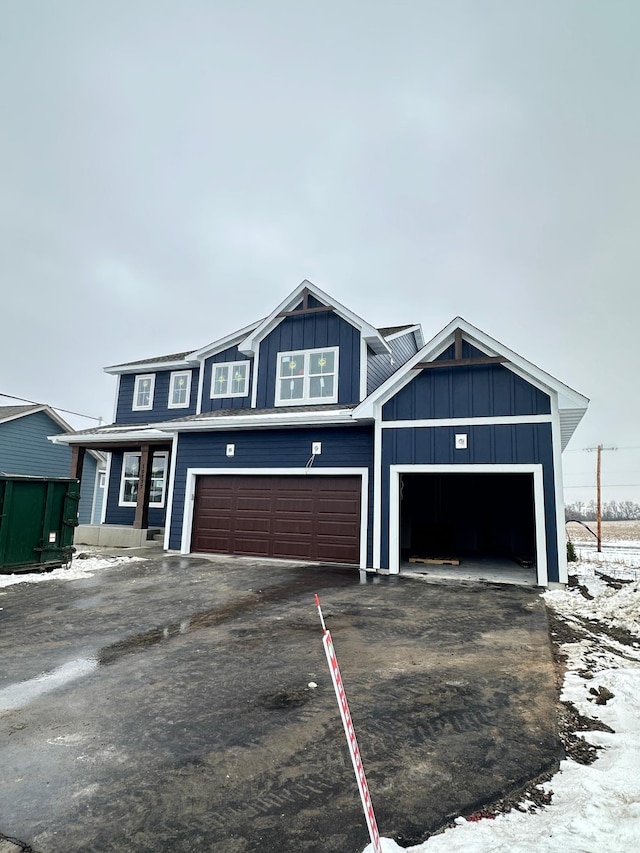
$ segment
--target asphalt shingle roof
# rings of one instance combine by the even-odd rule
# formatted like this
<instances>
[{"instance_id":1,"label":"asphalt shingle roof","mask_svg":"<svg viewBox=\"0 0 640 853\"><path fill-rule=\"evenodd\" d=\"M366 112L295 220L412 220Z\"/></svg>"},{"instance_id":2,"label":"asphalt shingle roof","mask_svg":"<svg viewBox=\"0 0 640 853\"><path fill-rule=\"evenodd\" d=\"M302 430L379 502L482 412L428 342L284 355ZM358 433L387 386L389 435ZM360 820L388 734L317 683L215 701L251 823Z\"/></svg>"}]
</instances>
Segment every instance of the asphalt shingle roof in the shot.
<instances>
[{"instance_id":1,"label":"asphalt shingle roof","mask_svg":"<svg viewBox=\"0 0 640 853\"><path fill-rule=\"evenodd\" d=\"M28 405L0 406L0 420L4 420L18 415L23 414L35 409L40 408L40 405L27 404Z\"/></svg>"}]
</instances>

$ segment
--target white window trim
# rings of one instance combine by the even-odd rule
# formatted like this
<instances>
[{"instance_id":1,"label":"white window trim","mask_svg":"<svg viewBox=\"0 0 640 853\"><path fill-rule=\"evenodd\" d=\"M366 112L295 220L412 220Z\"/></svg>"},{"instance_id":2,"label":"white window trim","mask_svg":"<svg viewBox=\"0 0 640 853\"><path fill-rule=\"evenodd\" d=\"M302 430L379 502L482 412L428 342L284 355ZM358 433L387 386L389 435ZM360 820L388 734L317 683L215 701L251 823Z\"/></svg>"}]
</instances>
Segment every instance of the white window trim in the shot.
<instances>
[{"instance_id":1,"label":"white window trim","mask_svg":"<svg viewBox=\"0 0 640 853\"><path fill-rule=\"evenodd\" d=\"M339 347L321 347L310 349L300 349L289 351L277 352L276 363L275 406L286 406L324 404L337 403L338 399L339 355ZM309 397L310 376L308 370L308 361L310 356L319 352L330 352L334 354L334 394L330 397ZM305 368L303 376L303 398L293 400L280 398L280 363L283 356L297 355L302 354L305 360Z\"/></svg>"},{"instance_id":2,"label":"white window trim","mask_svg":"<svg viewBox=\"0 0 640 853\"><path fill-rule=\"evenodd\" d=\"M167 407L170 409L189 408L190 403L192 376L192 370L181 370L170 373L170 378L168 402ZM182 403L174 403L173 398L175 387L175 383L180 376L185 376L187 381L187 387L186 402Z\"/></svg>"},{"instance_id":3,"label":"white window trim","mask_svg":"<svg viewBox=\"0 0 640 853\"><path fill-rule=\"evenodd\" d=\"M135 378L132 405L132 411L145 411L153 409L153 402L155 386L155 374L137 374ZM151 385L149 395L149 404L143 406L137 405L138 389L139 383L147 378L151 381Z\"/></svg>"},{"instance_id":4,"label":"white window trim","mask_svg":"<svg viewBox=\"0 0 640 853\"><path fill-rule=\"evenodd\" d=\"M141 457L141 451L133 451L123 453L120 477L119 502L118 505L122 507L136 507L137 503L123 500L126 467L125 460L127 456L134 456ZM154 451L151 455L151 464L153 464L153 456L162 456L166 458L165 474L163 482L162 497L161 502L148 503L149 509L161 509L165 507L167 491L167 482L169 473L168 469L169 465L168 461L169 451Z\"/></svg>"},{"instance_id":5,"label":"white window trim","mask_svg":"<svg viewBox=\"0 0 640 853\"><path fill-rule=\"evenodd\" d=\"M248 396L249 391L250 364L249 360L241 360L243 361L225 362L213 362L211 369L211 377L210 398L213 399L239 398ZM221 394L215 393L215 375L216 369L223 366L228 367L230 373L239 366L246 366L246 372L244 390L239 393L234 393L226 392ZM228 387L232 384L227 380Z\"/></svg>"}]
</instances>

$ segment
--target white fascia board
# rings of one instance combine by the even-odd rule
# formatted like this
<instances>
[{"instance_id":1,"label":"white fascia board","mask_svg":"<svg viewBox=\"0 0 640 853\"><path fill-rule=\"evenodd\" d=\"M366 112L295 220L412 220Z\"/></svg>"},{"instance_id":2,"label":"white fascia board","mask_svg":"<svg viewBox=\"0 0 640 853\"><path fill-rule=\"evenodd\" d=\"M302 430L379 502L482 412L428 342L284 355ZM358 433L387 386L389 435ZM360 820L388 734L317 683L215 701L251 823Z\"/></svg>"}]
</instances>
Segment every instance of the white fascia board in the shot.
<instances>
[{"instance_id":1,"label":"white fascia board","mask_svg":"<svg viewBox=\"0 0 640 853\"><path fill-rule=\"evenodd\" d=\"M173 361L134 363L123 365L103 368L103 372L112 375L133 374L131 373L139 374L163 370L172 370L189 368L193 366L194 362L190 354L187 358L179 360Z\"/></svg>"},{"instance_id":2,"label":"white fascia board","mask_svg":"<svg viewBox=\"0 0 640 853\"><path fill-rule=\"evenodd\" d=\"M557 393L567 408L587 408L588 399L522 357L460 317L456 317L449 324L393 374L360 405L355 410L354 417L371 417L372 408L374 403L384 404L415 377L414 366L422 361L433 361L453 342L456 329L460 329L467 340L488 354L502 356L509 360L503 365L547 393Z\"/></svg>"},{"instance_id":3,"label":"white fascia board","mask_svg":"<svg viewBox=\"0 0 640 853\"><path fill-rule=\"evenodd\" d=\"M280 303L268 317L263 320L239 346L240 351L247 355L252 355L256 354L260 341L274 328L281 322L280 313L291 310L296 306L302 297L302 293L306 289L321 302L330 305L337 315L360 330L362 336L374 352L379 354L390 352L390 348L385 340L375 328L341 304L308 280L304 280L284 301Z\"/></svg>"},{"instance_id":4,"label":"white fascia board","mask_svg":"<svg viewBox=\"0 0 640 853\"><path fill-rule=\"evenodd\" d=\"M90 445L94 443L101 446L107 443L112 444L143 443L151 440L155 441L162 440L171 441L172 436L165 431L145 429L137 431L122 431L88 435L87 434L55 435L47 438L55 444L83 445L90 449Z\"/></svg>"},{"instance_id":5,"label":"white fascia board","mask_svg":"<svg viewBox=\"0 0 640 853\"><path fill-rule=\"evenodd\" d=\"M165 432L173 432L247 429L281 427L289 427L294 428L302 426L355 424L352 414L353 409L316 413L310 412L298 413L280 413L257 415L237 416L221 416L178 423L174 422L167 422L160 425Z\"/></svg>"},{"instance_id":6,"label":"white fascia board","mask_svg":"<svg viewBox=\"0 0 640 853\"><path fill-rule=\"evenodd\" d=\"M242 342L262 321L257 321L242 328L220 339L218 339L193 352L188 356L189 360L202 360L226 349L234 344Z\"/></svg>"}]
</instances>

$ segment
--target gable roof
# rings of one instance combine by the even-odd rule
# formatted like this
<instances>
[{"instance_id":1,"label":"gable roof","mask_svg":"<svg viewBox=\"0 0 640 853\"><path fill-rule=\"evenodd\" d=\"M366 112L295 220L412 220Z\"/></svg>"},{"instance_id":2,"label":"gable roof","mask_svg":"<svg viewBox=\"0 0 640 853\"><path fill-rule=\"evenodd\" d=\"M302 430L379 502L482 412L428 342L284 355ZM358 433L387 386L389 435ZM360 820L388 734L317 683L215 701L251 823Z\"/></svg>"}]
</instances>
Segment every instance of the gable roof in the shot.
<instances>
[{"instance_id":1,"label":"gable roof","mask_svg":"<svg viewBox=\"0 0 640 853\"><path fill-rule=\"evenodd\" d=\"M507 360L503 366L547 393L557 395L560 422L562 450L566 446L585 413L589 402L588 398L571 388L465 320L457 316L443 329L363 401L358 406L354 412L354 417L359 418L373 417L377 407L382 405L397 393L417 375L414 366L423 361L433 361L454 342L456 330L460 330L467 341L490 356L504 356Z\"/></svg>"},{"instance_id":2,"label":"gable roof","mask_svg":"<svg viewBox=\"0 0 640 853\"><path fill-rule=\"evenodd\" d=\"M336 314L349 323L360 330L362 337L373 351L378 354L390 352L390 347L380 332L375 328L334 299L308 280L304 280L298 287L277 306L271 314L258 324L249 336L239 344L239 349L245 354L251 356L257 353L260 341L270 333L282 320L281 313L293 310L300 302L306 292L323 304L329 306Z\"/></svg>"},{"instance_id":3,"label":"gable roof","mask_svg":"<svg viewBox=\"0 0 640 853\"><path fill-rule=\"evenodd\" d=\"M7 422L40 412L44 412L49 418L67 434L75 433L73 427L69 424L51 407L45 404L26 404L24 405L0 406L0 425ZM103 455L97 452L91 451L99 463L105 463Z\"/></svg>"}]
</instances>

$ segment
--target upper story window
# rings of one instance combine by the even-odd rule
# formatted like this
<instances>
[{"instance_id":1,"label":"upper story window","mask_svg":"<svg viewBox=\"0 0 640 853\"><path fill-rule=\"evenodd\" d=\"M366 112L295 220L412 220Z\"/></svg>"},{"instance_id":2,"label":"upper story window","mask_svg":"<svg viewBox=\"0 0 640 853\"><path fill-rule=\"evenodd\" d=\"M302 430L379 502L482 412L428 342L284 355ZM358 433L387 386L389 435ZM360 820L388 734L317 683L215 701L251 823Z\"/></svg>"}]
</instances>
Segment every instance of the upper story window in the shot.
<instances>
[{"instance_id":1,"label":"upper story window","mask_svg":"<svg viewBox=\"0 0 640 853\"><path fill-rule=\"evenodd\" d=\"M188 407L190 402L191 382L191 370L187 370L171 373L169 389L168 408L184 408Z\"/></svg>"},{"instance_id":2,"label":"upper story window","mask_svg":"<svg viewBox=\"0 0 640 853\"><path fill-rule=\"evenodd\" d=\"M153 406L153 400L155 381L155 374L146 374L142 375L136 375L135 380L133 398L132 410L151 410Z\"/></svg>"},{"instance_id":3,"label":"upper story window","mask_svg":"<svg viewBox=\"0 0 640 853\"><path fill-rule=\"evenodd\" d=\"M338 347L331 348L279 353L277 360L277 375L275 405L288 405L338 402Z\"/></svg>"},{"instance_id":4,"label":"upper story window","mask_svg":"<svg viewBox=\"0 0 640 853\"><path fill-rule=\"evenodd\" d=\"M211 389L211 398L217 398L242 397L247 396L249 384L249 361L240 361L242 362L219 363L213 365Z\"/></svg>"}]
</instances>

